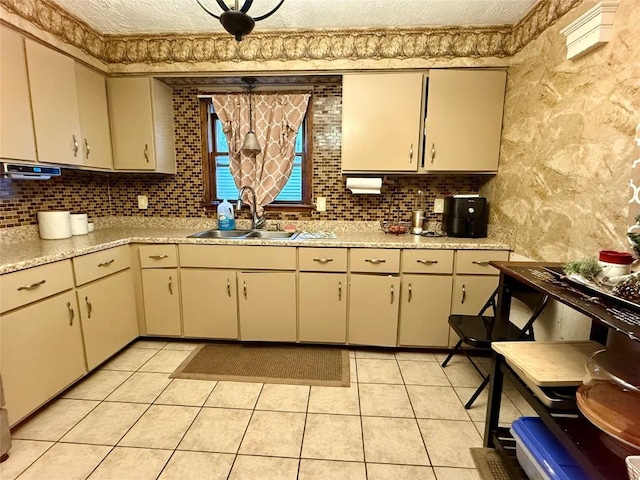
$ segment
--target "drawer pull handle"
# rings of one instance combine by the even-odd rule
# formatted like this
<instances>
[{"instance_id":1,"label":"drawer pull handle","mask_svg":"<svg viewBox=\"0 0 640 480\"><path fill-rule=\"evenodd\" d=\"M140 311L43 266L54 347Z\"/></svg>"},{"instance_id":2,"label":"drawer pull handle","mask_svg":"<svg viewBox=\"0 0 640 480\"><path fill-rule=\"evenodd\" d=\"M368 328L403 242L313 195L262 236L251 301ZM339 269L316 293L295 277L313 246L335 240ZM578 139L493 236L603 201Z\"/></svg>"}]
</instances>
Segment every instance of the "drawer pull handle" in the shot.
<instances>
[{"instance_id":1,"label":"drawer pull handle","mask_svg":"<svg viewBox=\"0 0 640 480\"><path fill-rule=\"evenodd\" d=\"M379 264L384 263L387 261L383 259L377 259L373 258L375 259L365 259L365 262L368 262L375 265Z\"/></svg>"},{"instance_id":2,"label":"drawer pull handle","mask_svg":"<svg viewBox=\"0 0 640 480\"><path fill-rule=\"evenodd\" d=\"M464 304L466 297L466 289L464 283L462 286L462 293L461 300L461 304Z\"/></svg>"},{"instance_id":3,"label":"drawer pull handle","mask_svg":"<svg viewBox=\"0 0 640 480\"><path fill-rule=\"evenodd\" d=\"M431 155L431 162L433 165L436 155L435 143L432 144Z\"/></svg>"},{"instance_id":4,"label":"drawer pull handle","mask_svg":"<svg viewBox=\"0 0 640 480\"><path fill-rule=\"evenodd\" d=\"M334 260L331 258L314 258L313 261L322 264L326 264Z\"/></svg>"},{"instance_id":5,"label":"drawer pull handle","mask_svg":"<svg viewBox=\"0 0 640 480\"><path fill-rule=\"evenodd\" d=\"M425 260L419 259L415 261L418 263L420 263L424 265L431 265L436 264L439 262L436 260Z\"/></svg>"},{"instance_id":6,"label":"drawer pull handle","mask_svg":"<svg viewBox=\"0 0 640 480\"><path fill-rule=\"evenodd\" d=\"M393 304L394 300L394 285L391 285L390 290L390 304Z\"/></svg>"},{"instance_id":7,"label":"drawer pull handle","mask_svg":"<svg viewBox=\"0 0 640 480\"><path fill-rule=\"evenodd\" d=\"M243 290L245 301L247 298L247 285L246 281L243 281Z\"/></svg>"},{"instance_id":8,"label":"drawer pull handle","mask_svg":"<svg viewBox=\"0 0 640 480\"><path fill-rule=\"evenodd\" d=\"M173 295L172 278L173 277L169 276L168 286L170 294Z\"/></svg>"},{"instance_id":9,"label":"drawer pull handle","mask_svg":"<svg viewBox=\"0 0 640 480\"><path fill-rule=\"evenodd\" d=\"M67 302L67 307L69 311L70 318L69 319L69 325L72 326L75 315L75 313L72 307L70 302Z\"/></svg>"},{"instance_id":10,"label":"drawer pull handle","mask_svg":"<svg viewBox=\"0 0 640 480\"><path fill-rule=\"evenodd\" d=\"M410 303L412 298L412 287L410 282L408 285L408 303Z\"/></svg>"},{"instance_id":11,"label":"drawer pull handle","mask_svg":"<svg viewBox=\"0 0 640 480\"><path fill-rule=\"evenodd\" d=\"M75 135L76 134L72 135L73 143L73 151L74 157L77 157L79 146L78 142Z\"/></svg>"},{"instance_id":12,"label":"drawer pull handle","mask_svg":"<svg viewBox=\"0 0 640 480\"><path fill-rule=\"evenodd\" d=\"M32 290L46 283L46 280L42 279L44 280L27 285L23 286L17 288L18 291L27 290Z\"/></svg>"},{"instance_id":13,"label":"drawer pull handle","mask_svg":"<svg viewBox=\"0 0 640 480\"><path fill-rule=\"evenodd\" d=\"M489 265L489 261L472 261L472 265L473 264L480 266L487 266Z\"/></svg>"},{"instance_id":14,"label":"drawer pull handle","mask_svg":"<svg viewBox=\"0 0 640 480\"><path fill-rule=\"evenodd\" d=\"M227 293L228 297L232 297L231 296L230 279L227 279Z\"/></svg>"},{"instance_id":15,"label":"drawer pull handle","mask_svg":"<svg viewBox=\"0 0 640 480\"><path fill-rule=\"evenodd\" d=\"M146 160L147 163L149 163L149 157L148 148L148 144L145 144L144 152L144 156Z\"/></svg>"},{"instance_id":16,"label":"drawer pull handle","mask_svg":"<svg viewBox=\"0 0 640 480\"><path fill-rule=\"evenodd\" d=\"M85 301L87 306L87 314L88 318L91 318L92 309L92 305L88 299L88 297L85 297Z\"/></svg>"},{"instance_id":17,"label":"drawer pull handle","mask_svg":"<svg viewBox=\"0 0 640 480\"><path fill-rule=\"evenodd\" d=\"M84 138L85 149L86 155L86 157L87 161L89 159L90 151L90 146L88 142L87 138Z\"/></svg>"},{"instance_id":18,"label":"drawer pull handle","mask_svg":"<svg viewBox=\"0 0 640 480\"><path fill-rule=\"evenodd\" d=\"M338 282L338 300L341 301L342 295L342 282Z\"/></svg>"},{"instance_id":19,"label":"drawer pull handle","mask_svg":"<svg viewBox=\"0 0 640 480\"><path fill-rule=\"evenodd\" d=\"M165 254L162 255L149 255L148 259L149 258L155 260L161 260L169 257Z\"/></svg>"},{"instance_id":20,"label":"drawer pull handle","mask_svg":"<svg viewBox=\"0 0 640 480\"><path fill-rule=\"evenodd\" d=\"M110 259L110 260L98 264L98 267L106 267L112 264L115 260L116 259Z\"/></svg>"}]
</instances>

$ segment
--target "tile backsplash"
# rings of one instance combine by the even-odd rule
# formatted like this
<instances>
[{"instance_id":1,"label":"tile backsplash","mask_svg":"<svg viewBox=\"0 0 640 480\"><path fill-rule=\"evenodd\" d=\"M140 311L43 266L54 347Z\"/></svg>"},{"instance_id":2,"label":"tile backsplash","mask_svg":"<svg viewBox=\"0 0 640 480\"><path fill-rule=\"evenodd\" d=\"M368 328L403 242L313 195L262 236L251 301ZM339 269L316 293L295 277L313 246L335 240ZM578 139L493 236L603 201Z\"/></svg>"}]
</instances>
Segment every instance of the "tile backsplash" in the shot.
<instances>
[{"instance_id":1,"label":"tile backsplash","mask_svg":"<svg viewBox=\"0 0 640 480\"><path fill-rule=\"evenodd\" d=\"M191 86L175 86L173 93L177 166L177 175L109 173L63 170L63 176L47 181L13 181L0 178L0 228L37 224L36 211L61 209L88 213L90 217L118 216L185 217L204 217L213 215L213 211L205 209L202 205L203 190L198 99L199 90ZM286 220L344 220L349 221L395 219L410 220L417 189L424 190L427 203L427 212L432 212L434 198L454 194L477 193L480 187L480 177L459 175L414 176L406 175L384 175L381 195L354 195L345 188L346 179L340 172L341 128L341 85L337 83L313 86L313 197L327 197L327 212L268 213L268 218ZM149 206L148 210L137 210L137 195L148 195ZM439 220L439 215L428 213L428 220Z\"/></svg>"}]
</instances>

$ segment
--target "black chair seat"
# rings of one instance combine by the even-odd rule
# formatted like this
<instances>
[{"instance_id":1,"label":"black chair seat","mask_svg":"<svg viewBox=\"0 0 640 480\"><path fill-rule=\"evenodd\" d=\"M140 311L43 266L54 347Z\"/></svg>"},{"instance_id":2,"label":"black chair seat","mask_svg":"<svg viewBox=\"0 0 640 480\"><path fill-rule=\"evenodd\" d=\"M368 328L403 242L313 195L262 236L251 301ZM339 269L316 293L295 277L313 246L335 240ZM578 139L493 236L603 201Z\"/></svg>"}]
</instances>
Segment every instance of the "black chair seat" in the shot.
<instances>
[{"instance_id":1,"label":"black chair seat","mask_svg":"<svg viewBox=\"0 0 640 480\"><path fill-rule=\"evenodd\" d=\"M449 323L451 327L462 341L466 344L476 348L490 349L492 341L491 334L486 327L492 325L494 319L491 317L486 317L463 315L451 315L449 318ZM523 336L523 332L516 326L510 323L507 327L507 338L512 339L528 339L528 335Z\"/></svg>"}]
</instances>

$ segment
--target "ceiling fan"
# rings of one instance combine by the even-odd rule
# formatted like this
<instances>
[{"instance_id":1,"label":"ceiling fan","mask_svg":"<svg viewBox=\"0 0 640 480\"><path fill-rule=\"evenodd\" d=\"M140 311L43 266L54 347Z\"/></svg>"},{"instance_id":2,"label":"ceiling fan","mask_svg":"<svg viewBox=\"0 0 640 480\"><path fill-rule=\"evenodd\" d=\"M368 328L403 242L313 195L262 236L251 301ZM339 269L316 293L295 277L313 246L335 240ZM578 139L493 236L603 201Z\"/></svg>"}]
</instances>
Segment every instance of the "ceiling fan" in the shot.
<instances>
[{"instance_id":1,"label":"ceiling fan","mask_svg":"<svg viewBox=\"0 0 640 480\"><path fill-rule=\"evenodd\" d=\"M281 0L271 11L263 15L251 18L247 13L252 5L253 0L244 0L242 7L239 7L239 0L216 0L216 2L223 11L220 15L216 15L205 7L200 0L196 0L202 9L210 15L219 20L226 31L234 36L236 41L240 41L253 30L256 22L267 18L278 10L285 0ZM233 7L228 6L233 3Z\"/></svg>"}]
</instances>

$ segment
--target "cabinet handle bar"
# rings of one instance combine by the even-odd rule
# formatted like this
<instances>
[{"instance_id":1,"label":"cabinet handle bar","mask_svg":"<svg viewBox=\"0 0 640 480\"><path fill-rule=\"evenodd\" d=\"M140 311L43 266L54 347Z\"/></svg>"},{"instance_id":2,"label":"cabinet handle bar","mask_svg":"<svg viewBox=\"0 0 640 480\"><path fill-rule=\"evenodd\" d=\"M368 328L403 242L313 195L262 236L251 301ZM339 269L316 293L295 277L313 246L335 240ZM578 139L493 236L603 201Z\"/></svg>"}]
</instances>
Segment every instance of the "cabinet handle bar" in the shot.
<instances>
[{"instance_id":1,"label":"cabinet handle bar","mask_svg":"<svg viewBox=\"0 0 640 480\"><path fill-rule=\"evenodd\" d=\"M394 300L394 285L391 285L390 290L390 304L393 304Z\"/></svg>"},{"instance_id":2,"label":"cabinet handle bar","mask_svg":"<svg viewBox=\"0 0 640 480\"><path fill-rule=\"evenodd\" d=\"M369 262L369 263L377 265L378 264L384 263L387 261L383 259L377 259L373 258L375 259L365 259L365 262Z\"/></svg>"},{"instance_id":3,"label":"cabinet handle bar","mask_svg":"<svg viewBox=\"0 0 640 480\"><path fill-rule=\"evenodd\" d=\"M169 257L165 254L162 255L149 255L148 259L149 258L155 260L161 260Z\"/></svg>"},{"instance_id":4,"label":"cabinet handle bar","mask_svg":"<svg viewBox=\"0 0 640 480\"><path fill-rule=\"evenodd\" d=\"M408 285L408 303L410 303L412 298L412 286L410 282Z\"/></svg>"},{"instance_id":5,"label":"cabinet handle bar","mask_svg":"<svg viewBox=\"0 0 640 480\"><path fill-rule=\"evenodd\" d=\"M172 278L170 275L169 278L168 286L170 294L173 295Z\"/></svg>"},{"instance_id":6,"label":"cabinet handle bar","mask_svg":"<svg viewBox=\"0 0 640 480\"><path fill-rule=\"evenodd\" d=\"M90 152L91 152L89 143L88 142L87 138L84 138L85 149L86 155L86 159L89 159Z\"/></svg>"},{"instance_id":7,"label":"cabinet handle bar","mask_svg":"<svg viewBox=\"0 0 640 480\"><path fill-rule=\"evenodd\" d=\"M85 300L87 307L87 317L90 318L91 318L92 309L92 305L88 299L87 295L85 298Z\"/></svg>"},{"instance_id":8,"label":"cabinet handle bar","mask_svg":"<svg viewBox=\"0 0 640 480\"><path fill-rule=\"evenodd\" d=\"M472 261L472 264L475 264L479 266L487 266L489 265L489 261Z\"/></svg>"},{"instance_id":9,"label":"cabinet handle bar","mask_svg":"<svg viewBox=\"0 0 640 480\"><path fill-rule=\"evenodd\" d=\"M231 297L230 280L231 279L227 279L227 293L228 297Z\"/></svg>"},{"instance_id":10,"label":"cabinet handle bar","mask_svg":"<svg viewBox=\"0 0 640 480\"><path fill-rule=\"evenodd\" d=\"M79 146L78 142L76 138L75 134L72 135L73 143L73 151L74 157L77 157Z\"/></svg>"},{"instance_id":11,"label":"cabinet handle bar","mask_svg":"<svg viewBox=\"0 0 640 480\"><path fill-rule=\"evenodd\" d=\"M106 267L112 264L115 260L116 259L111 259L105 262L100 263L96 266L101 267Z\"/></svg>"},{"instance_id":12,"label":"cabinet handle bar","mask_svg":"<svg viewBox=\"0 0 640 480\"><path fill-rule=\"evenodd\" d=\"M27 290L32 290L46 283L46 281L45 279L41 280L41 281L26 285L22 286L17 288L18 291Z\"/></svg>"},{"instance_id":13,"label":"cabinet handle bar","mask_svg":"<svg viewBox=\"0 0 640 480\"><path fill-rule=\"evenodd\" d=\"M330 262L334 260L331 258L313 258L313 261L321 264L325 264Z\"/></svg>"},{"instance_id":14,"label":"cabinet handle bar","mask_svg":"<svg viewBox=\"0 0 640 480\"><path fill-rule=\"evenodd\" d=\"M464 303L466 299L466 289L464 283L462 286L462 291L461 304L465 304Z\"/></svg>"},{"instance_id":15,"label":"cabinet handle bar","mask_svg":"<svg viewBox=\"0 0 640 480\"><path fill-rule=\"evenodd\" d=\"M72 307L70 302L67 302L67 307L69 311L70 318L69 319L69 325L72 326L75 315L75 313Z\"/></svg>"},{"instance_id":16,"label":"cabinet handle bar","mask_svg":"<svg viewBox=\"0 0 640 480\"><path fill-rule=\"evenodd\" d=\"M148 144L145 144L144 155L145 158L147 163L149 163L149 157L148 148Z\"/></svg>"},{"instance_id":17,"label":"cabinet handle bar","mask_svg":"<svg viewBox=\"0 0 640 480\"><path fill-rule=\"evenodd\" d=\"M420 263L424 265L431 265L436 264L439 262L436 260L427 260L419 259L415 261L418 263Z\"/></svg>"},{"instance_id":18,"label":"cabinet handle bar","mask_svg":"<svg viewBox=\"0 0 640 480\"><path fill-rule=\"evenodd\" d=\"M245 301L247 298L247 286L246 281L243 281L243 290Z\"/></svg>"},{"instance_id":19,"label":"cabinet handle bar","mask_svg":"<svg viewBox=\"0 0 640 480\"><path fill-rule=\"evenodd\" d=\"M338 300L341 301L342 295L342 282L338 282Z\"/></svg>"}]
</instances>

